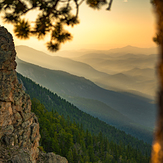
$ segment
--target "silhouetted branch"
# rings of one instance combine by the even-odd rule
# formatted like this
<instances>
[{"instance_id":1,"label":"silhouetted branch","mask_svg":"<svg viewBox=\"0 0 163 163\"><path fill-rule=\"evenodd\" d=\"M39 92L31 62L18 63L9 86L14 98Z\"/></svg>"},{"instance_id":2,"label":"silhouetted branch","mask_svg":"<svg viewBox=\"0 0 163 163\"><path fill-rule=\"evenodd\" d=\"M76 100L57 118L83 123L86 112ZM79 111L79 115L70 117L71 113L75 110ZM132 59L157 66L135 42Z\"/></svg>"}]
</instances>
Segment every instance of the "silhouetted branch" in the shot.
<instances>
[{"instance_id":1,"label":"silhouetted branch","mask_svg":"<svg viewBox=\"0 0 163 163\"><path fill-rule=\"evenodd\" d=\"M110 10L111 9L112 1L114 0L110 0L110 2L108 8L105 10Z\"/></svg>"}]
</instances>

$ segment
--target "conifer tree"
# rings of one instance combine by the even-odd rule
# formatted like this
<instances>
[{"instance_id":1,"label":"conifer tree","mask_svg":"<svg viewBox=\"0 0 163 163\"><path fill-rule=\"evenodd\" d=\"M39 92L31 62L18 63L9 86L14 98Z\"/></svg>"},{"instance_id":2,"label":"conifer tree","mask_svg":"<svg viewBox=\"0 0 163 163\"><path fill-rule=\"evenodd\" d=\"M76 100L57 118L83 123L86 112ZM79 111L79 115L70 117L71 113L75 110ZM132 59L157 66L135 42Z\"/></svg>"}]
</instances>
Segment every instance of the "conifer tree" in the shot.
<instances>
[{"instance_id":1,"label":"conifer tree","mask_svg":"<svg viewBox=\"0 0 163 163\"><path fill-rule=\"evenodd\" d=\"M45 35L50 34L50 38L49 42L46 43L47 47L50 51L55 51L59 50L61 44L72 39L72 37L71 33L64 29L65 26L72 26L72 27L77 24L79 24L79 20L78 16L79 12L79 6L85 1L83 0L0 0L0 12L2 13L4 22L8 23L12 23L14 26L14 32L17 37L21 39L27 39L31 37L31 36L35 36L39 39L44 39ZM109 4L109 7L106 9L110 9L111 4L112 0L108 4L107 0L86 0L87 5L92 8L95 9L100 9L102 5ZM28 21L30 20L25 19L25 17L29 12L34 10L38 10L38 14L35 21L33 22ZM73 10L74 11L75 9L76 13L74 14Z\"/></svg>"}]
</instances>

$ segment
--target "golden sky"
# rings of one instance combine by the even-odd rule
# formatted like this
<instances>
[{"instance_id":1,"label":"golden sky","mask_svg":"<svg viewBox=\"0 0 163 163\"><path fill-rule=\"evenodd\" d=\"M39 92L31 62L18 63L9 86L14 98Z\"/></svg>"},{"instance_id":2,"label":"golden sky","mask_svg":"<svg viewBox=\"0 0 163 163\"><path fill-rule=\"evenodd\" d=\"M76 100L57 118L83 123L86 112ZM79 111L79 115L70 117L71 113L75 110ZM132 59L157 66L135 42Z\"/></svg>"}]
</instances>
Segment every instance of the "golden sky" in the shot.
<instances>
[{"instance_id":1,"label":"golden sky","mask_svg":"<svg viewBox=\"0 0 163 163\"><path fill-rule=\"evenodd\" d=\"M129 45L140 47L151 47L155 46L152 39L155 33L155 16L153 12L152 7L149 0L114 0L113 2L111 12L106 10L107 5L100 10L94 10L90 8L83 3L81 7L79 12L80 24L72 28L68 28L73 35L73 40L62 45L61 50L71 50L88 49L107 50L113 48L121 47ZM48 37L44 40L39 41L35 38L32 37L30 40L20 40L14 37L15 43L17 45L26 45L34 48L40 50L46 51L45 43L48 41ZM12 34L12 26L7 24L3 24L0 19L0 24L6 26ZM33 12L29 17L33 17Z\"/></svg>"}]
</instances>

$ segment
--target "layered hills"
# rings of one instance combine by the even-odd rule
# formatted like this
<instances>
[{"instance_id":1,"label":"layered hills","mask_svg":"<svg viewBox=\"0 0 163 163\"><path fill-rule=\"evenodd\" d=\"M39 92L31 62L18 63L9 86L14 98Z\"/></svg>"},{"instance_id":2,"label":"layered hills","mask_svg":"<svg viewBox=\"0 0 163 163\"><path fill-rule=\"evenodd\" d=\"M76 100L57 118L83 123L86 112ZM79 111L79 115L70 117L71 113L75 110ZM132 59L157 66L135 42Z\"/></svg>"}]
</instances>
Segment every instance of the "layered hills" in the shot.
<instances>
[{"instance_id":1,"label":"layered hills","mask_svg":"<svg viewBox=\"0 0 163 163\"><path fill-rule=\"evenodd\" d=\"M155 93L157 89L157 84L154 67L157 61L156 52L156 48L145 49L128 46L120 49L113 49L109 51L94 51L90 52L82 51L78 52L75 58L73 52L71 56L69 52L66 53L71 58L65 58L60 56L51 56L47 54L25 46L16 46L19 59L17 59L18 63L17 71L49 89L71 102L80 109L98 118L127 132L132 134L130 129L133 128L138 131L143 130L146 134L150 132L152 134L155 124L156 114L156 107L153 100L155 99ZM67 55L62 53L62 56Z\"/></svg>"},{"instance_id":2,"label":"layered hills","mask_svg":"<svg viewBox=\"0 0 163 163\"><path fill-rule=\"evenodd\" d=\"M155 68L157 64L157 55L155 54L146 55L144 54L133 54L129 53L125 54L124 55L122 51L122 54L111 54L107 55L105 54L101 55L100 53L96 54L91 54L93 53L83 55L83 56L78 57L74 57L73 60L79 61L88 64L98 71L106 73L111 76L103 77L99 83L102 83L103 80L103 87L109 89L110 84L111 85L115 88L127 91L137 91L147 96L145 97L154 98L155 97L157 88L157 75L155 71Z\"/></svg>"},{"instance_id":3,"label":"layered hills","mask_svg":"<svg viewBox=\"0 0 163 163\"><path fill-rule=\"evenodd\" d=\"M54 139L54 134L56 136L55 131L56 133L56 127L58 128L57 133L59 137L60 133L58 130L61 130L61 133L63 133L61 127L62 125L65 132L69 132L74 136L74 143L78 139L78 143L82 144L79 140L83 134L81 134L81 129L79 133L75 129L79 128L89 132L94 136L101 135L98 133L102 133L102 135L108 139L110 143L114 142L115 143L126 147L130 146L135 149L136 149L144 155L150 155L151 150L151 146L143 141L131 136L130 134L127 134L123 131L119 130L112 126L80 110L75 106L71 103L62 98L56 94L34 82L28 78L24 77L18 73L17 74L20 83L22 83L24 89L30 96L32 100L33 104L33 108L37 108L35 111L36 114L39 115L39 121L41 121L41 130L43 130L47 133L42 132L43 137L41 142L47 142L44 144L40 144L46 147L44 148L49 150L56 149L57 143L54 144L54 148L52 145L51 138ZM138 134L141 138L147 142L151 142L151 134L145 135L135 130L133 131ZM68 124L74 124L73 130L72 134L70 131L65 125L68 121ZM56 119L56 112L59 117L59 121ZM46 115L46 120L41 120L41 116L45 118ZM61 120L60 124L57 123ZM48 122L54 122L52 124ZM57 138L61 140L61 137ZM63 152L61 151L55 151L58 152ZM40 99L41 103L38 101ZM56 142L59 140L54 140ZM49 135L47 132L48 129ZM77 128L75 126L79 126ZM78 136L76 137L76 133ZM48 128L47 129L42 128ZM64 147L59 147L62 148Z\"/></svg>"},{"instance_id":4,"label":"layered hills","mask_svg":"<svg viewBox=\"0 0 163 163\"><path fill-rule=\"evenodd\" d=\"M129 93L122 92L118 92L106 90L98 86L92 82L82 77L75 76L68 73L62 71L52 70L46 69L17 59L18 66L17 67L17 71L25 76L30 78L36 82L54 92L63 97L74 104L80 109L104 121L117 127L118 128L122 129L131 134L133 134L132 130L143 130L146 134L150 132L152 134L155 122L155 118L156 112L155 105L151 103L151 100Z\"/></svg>"},{"instance_id":5,"label":"layered hills","mask_svg":"<svg viewBox=\"0 0 163 163\"><path fill-rule=\"evenodd\" d=\"M154 52L157 50L146 49L147 52L145 53L145 49L131 50L128 49L136 49L138 48L132 47L121 48L122 52L120 54L120 49L117 51L112 50L108 52L104 51L84 54L87 52L80 52L80 57L66 58L59 56L51 56L47 54L25 46L17 46L16 48L18 53L18 57L23 60L33 64L42 66L42 67L54 70L61 70L70 73L74 75L81 76L92 81L99 86L105 89L111 90L132 92L139 95L153 99L155 98L157 87L157 83L155 71L155 67L157 59L156 54L152 54L150 55L149 51ZM123 53L128 50L133 53ZM145 54L135 54L141 52ZM67 51L67 56L70 55ZM134 70L137 69L137 72ZM147 73L147 69L149 70Z\"/></svg>"},{"instance_id":6,"label":"layered hills","mask_svg":"<svg viewBox=\"0 0 163 163\"><path fill-rule=\"evenodd\" d=\"M78 57L83 56L83 55L92 53L93 55L100 54L108 55L112 54L117 55L119 56L129 54L127 53L134 54L146 54L144 55L157 54L158 52L158 51L157 47L145 48L134 47L134 46L129 45L121 48L115 48L108 50L97 50L89 49L91 50L86 49L74 50L64 50L58 51L56 55L57 55L68 58ZM53 53L49 53L50 55Z\"/></svg>"}]
</instances>

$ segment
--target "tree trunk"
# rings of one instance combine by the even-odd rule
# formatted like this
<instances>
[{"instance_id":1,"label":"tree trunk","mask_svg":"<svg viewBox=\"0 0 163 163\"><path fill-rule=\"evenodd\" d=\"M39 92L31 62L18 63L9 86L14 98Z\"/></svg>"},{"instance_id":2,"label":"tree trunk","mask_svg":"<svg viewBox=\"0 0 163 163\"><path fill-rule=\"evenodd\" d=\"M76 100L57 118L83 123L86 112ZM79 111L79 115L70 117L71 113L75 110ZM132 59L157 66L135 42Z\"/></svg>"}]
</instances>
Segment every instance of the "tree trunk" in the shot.
<instances>
[{"instance_id":1,"label":"tree trunk","mask_svg":"<svg viewBox=\"0 0 163 163\"><path fill-rule=\"evenodd\" d=\"M154 6L156 14L157 20L157 41L159 44L159 61L157 69L158 75L159 88L158 93L158 111L157 124L155 132L153 144L152 148L151 159L151 163L163 163L163 0L154 0Z\"/></svg>"}]
</instances>

